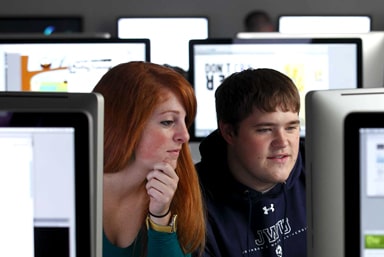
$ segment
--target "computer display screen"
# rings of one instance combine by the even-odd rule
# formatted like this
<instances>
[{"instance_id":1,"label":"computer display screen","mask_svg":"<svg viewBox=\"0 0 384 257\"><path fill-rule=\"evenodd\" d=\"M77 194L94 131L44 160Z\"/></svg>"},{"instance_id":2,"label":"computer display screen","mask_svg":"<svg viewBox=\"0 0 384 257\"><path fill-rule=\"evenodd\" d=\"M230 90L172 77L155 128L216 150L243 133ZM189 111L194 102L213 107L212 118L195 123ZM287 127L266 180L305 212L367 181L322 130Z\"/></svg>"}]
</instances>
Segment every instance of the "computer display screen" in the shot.
<instances>
[{"instance_id":1,"label":"computer display screen","mask_svg":"<svg viewBox=\"0 0 384 257\"><path fill-rule=\"evenodd\" d=\"M295 33L289 33L271 32L267 33L253 32L238 32L235 37L247 39L254 38L254 39L261 38L335 38L361 38L362 42L363 68L363 87L366 88L383 87L384 83L384 31L373 31L365 33Z\"/></svg>"},{"instance_id":2,"label":"computer display screen","mask_svg":"<svg viewBox=\"0 0 384 257\"><path fill-rule=\"evenodd\" d=\"M189 39L206 39L209 35L209 21L207 17L119 17L117 20L117 36L120 38L148 38L151 43L151 62L157 63L162 65L166 64L179 67L186 71L189 71L188 50Z\"/></svg>"},{"instance_id":3,"label":"computer display screen","mask_svg":"<svg viewBox=\"0 0 384 257\"><path fill-rule=\"evenodd\" d=\"M102 76L112 67L122 62L135 61L150 61L150 44L148 39L117 39L95 38L50 38L16 39L5 39L0 38L0 91L40 91L63 92L91 92L93 88Z\"/></svg>"},{"instance_id":4,"label":"computer display screen","mask_svg":"<svg viewBox=\"0 0 384 257\"><path fill-rule=\"evenodd\" d=\"M76 33L83 32L83 18L80 16L4 16L0 18L0 35L3 33L9 34L28 33L35 33L45 35L49 35L59 33Z\"/></svg>"},{"instance_id":5,"label":"computer display screen","mask_svg":"<svg viewBox=\"0 0 384 257\"><path fill-rule=\"evenodd\" d=\"M345 117L344 128L344 132L345 152L344 156L345 170L347 172L344 176L345 192L345 230L346 242L345 247L347 256L352 254L361 257L380 256L384 256L384 222L382 218L384 215L384 119L384 113L379 111L367 112L351 112Z\"/></svg>"},{"instance_id":6,"label":"computer display screen","mask_svg":"<svg viewBox=\"0 0 384 257\"><path fill-rule=\"evenodd\" d=\"M287 75L294 81L298 88L302 99L300 112L301 128L301 136L305 136L305 94L312 90L339 88L357 88L362 87L362 48L361 39L357 38L342 39L338 38L318 39L312 38L290 39L265 39L218 39L196 40L190 41L190 69L189 74L191 83L194 87L198 103L197 116L191 132L192 140L200 140L217 128L214 93L216 89L228 75L249 68L273 68Z\"/></svg>"},{"instance_id":7,"label":"computer display screen","mask_svg":"<svg viewBox=\"0 0 384 257\"><path fill-rule=\"evenodd\" d=\"M0 214L0 236L3 242L0 252L0 256L59 257L101 256L101 217L102 167L103 151L103 96L93 93L72 93L12 92L0 92L0 201L4 209Z\"/></svg>"},{"instance_id":8,"label":"computer display screen","mask_svg":"<svg viewBox=\"0 0 384 257\"><path fill-rule=\"evenodd\" d=\"M0 252L8 255L20 251L20 256L39 256L49 245L67 256L76 256L76 241L75 189L74 136L74 128L0 128L0 163L1 171L0 188L1 194L0 201L4 207L1 217L2 231L9 239L13 238L18 240L8 240ZM17 247L20 239L23 243L23 247ZM53 240L51 241L43 240L44 236ZM16 204L19 211L15 211Z\"/></svg>"},{"instance_id":9,"label":"computer display screen","mask_svg":"<svg viewBox=\"0 0 384 257\"><path fill-rule=\"evenodd\" d=\"M371 17L367 15L350 15L352 16L344 15L281 15L278 19L278 31L284 33L365 33L371 31Z\"/></svg>"},{"instance_id":10,"label":"computer display screen","mask_svg":"<svg viewBox=\"0 0 384 257\"><path fill-rule=\"evenodd\" d=\"M359 88L354 89L319 90L308 93L306 97L307 128L305 142L308 232L308 256L314 257L335 256L353 256L362 257L383 256L383 242L384 226L382 217L384 212L383 207L383 184L381 176L382 150L384 139L383 128L384 98L384 88Z\"/></svg>"}]
</instances>

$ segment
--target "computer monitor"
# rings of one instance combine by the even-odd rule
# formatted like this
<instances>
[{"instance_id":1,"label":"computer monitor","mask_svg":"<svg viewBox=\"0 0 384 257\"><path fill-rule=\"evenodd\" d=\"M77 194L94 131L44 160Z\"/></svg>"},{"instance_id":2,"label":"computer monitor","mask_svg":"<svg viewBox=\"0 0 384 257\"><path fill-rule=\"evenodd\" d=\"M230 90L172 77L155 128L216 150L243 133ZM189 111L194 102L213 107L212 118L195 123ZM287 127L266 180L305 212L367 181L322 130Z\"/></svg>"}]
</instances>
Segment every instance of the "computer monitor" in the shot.
<instances>
[{"instance_id":1,"label":"computer monitor","mask_svg":"<svg viewBox=\"0 0 384 257\"><path fill-rule=\"evenodd\" d=\"M189 71L188 50L188 44L190 39L205 39L209 37L209 21L208 17L199 16L191 17L181 16L183 17L119 17L117 20L117 34L118 38L148 38L151 43L151 62L157 63L162 65L165 64L181 68L185 71Z\"/></svg>"},{"instance_id":2,"label":"computer monitor","mask_svg":"<svg viewBox=\"0 0 384 257\"><path fill-rule=\"evenodd\" d=\"M58 33L64 33L66 34L83 32L83 18L80 16L24 16L0 16L0 35L4 33L9 34L34 33L44 35L50 35Z\"/></svg>"},{"instance_id":3,"label":"computer monitor","mask_svg":"<svg viewBox=\"0 0 384 257\"><path fill-rule=\"evenodd\" d=\"M94 38L112 38L111 34L108 32L81 32L63 33L57 32L57 33L46 35L38 33L0 33L0 39L39 39L48 37L49 38L55 38L74 39L82 39L87 38L85 39Z\"/></svg>"},{"instance_id":4,"label":"computer monitor","mask_svg":"<svg viewBox=\"0 0 384 257\"><path fill-rule=\"evenodd\" d=\"M373 223L377 217L373 212L382 213L381 202L380 198L368 199L363 196L365 191L360 191L358 183L363 180L357 169L367 170L364 166L358 165L359 153L356 153L356 128L349 125L347 116L351 113L384 112L384 88L360 88L354 89L322 90L309 92L306 96L306 131L305 146L307 185L308 245L308 257L339 256L382 256L378 255L361 255L360 249L361 231L368 235L380 234L383 230L382 223L377 223L375 228L369 223L363 224L353 217L362 217L370 219ZM379 158L380 149L375 149L363 154L369 153L371 158ZM376 166L372 166L372 173L370 173L373 177L377 175ZM347 130L351 130L353 137L348 136ZM363 127L369 128L374 127L366 123ZM372 137L373 141L378 142L378 137ZM360 208L360 204L364 204L365 211ZM372 210L372 199L376 203ZM367 246L374 246L370 241ZM381 129L378 125L376 133ZM369 118L378 118L374 115ZM370 124L375 124L373 119ZM373 235L373 239L379 238ZM384 120L382 115L380 121Z\"/></svg>"},{"instance_id":5,"label":"computer monitor","mask_svg":"<svg viewBox=\"0 0 384 257\"><path fill-rule=\"evenodd\" d=\"M0 256L20 256L43 257L53 256L68 257L93 256L102 257L102 190L104 101L101 95L94 93L54 93L32 92L0 92L0 196L2 210L0 214L0 236L3 242L0 251Z\"/></svg>"},{"instance_id":6,"label":"computer monitor","mask_svg":"<svg viewBox=\"0 0 384 257\"><path fill-rule=\"evenodd\" d=\"M316 33L312 34L304 33L299 34L279 33L280 32L272 33L255 33L241 32L236 34L236 37L245 39L256 38L279 38L277 39L286 38L357 38L361 38L362 42L363 60L363 88L380 87L384 87L384 31L374 31L366 33Z\"/></svg>"},{"instance_id":7,"label":"computer monitor","mask_svg":"<svg viewBox=\"0 0 384 257\"><path fill-rule=\"evenodd\" d=\"M280 15L278 18L278 31L284 33L365 33L371 31L371 17L368 15Z\"/></svg>"},{"instance_id":8,"label":"computer monitor","mask_svg":"<svg viewBox=\"0 0 384 257\"><path fill-rule=\"evenodd\" d=\"M119 63L131 61L150 61L150 43L148 39L77 38L52 38L48 37L42 38L0 38L0 91L39 91L62 92L91 92L93 88L102 76L111 68Z\"/></svg>"},{"instance_id":9,"label":"computer monitor","mask_svg":"<svg viewBox=\"0 0 384 257\"><path fill-rule=\"evenodd\" d=\"M301 127L301 136L305 137L305 94L312 90L338 88L358 88L362 86L362 48L361 39L357 38L342 39L338 38L332 38L270 39L211 39L204 40L190 40L190 81L194 87L198 103L197 115L191 133L191 139L199 141L217 128L214 93L224 78L233 73L249 68L272 68L284 73L292 79L298 87L302 100L300 113Z\"/></svg>"},{"instance_id":10,"label":"computer monitor","mask_svg":"<svg viewBox=\"0 0 384 257\"><path fill-rule=\"evenodd\" d=\"M345 198L345 256L351 256L352 255L361 257L376 256L384 256L384 222L382 218L384 215L384 143L384 110L379 111L365 111L351 112L346 116L344 124L344 157L345 173L344 178L345 192L344 194Z\"/></svg>"}]
</instances>

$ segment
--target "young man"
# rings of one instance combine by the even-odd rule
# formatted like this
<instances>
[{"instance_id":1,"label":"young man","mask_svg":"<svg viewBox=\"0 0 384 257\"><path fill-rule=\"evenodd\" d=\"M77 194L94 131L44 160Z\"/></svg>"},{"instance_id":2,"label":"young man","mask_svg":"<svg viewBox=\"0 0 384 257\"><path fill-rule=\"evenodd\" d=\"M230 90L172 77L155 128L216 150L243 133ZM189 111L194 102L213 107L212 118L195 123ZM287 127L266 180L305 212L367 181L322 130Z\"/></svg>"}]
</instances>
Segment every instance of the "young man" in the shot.
<instances>
[{"instance_id":1,"label":"young man","mask_svg":"<svg viewBox=\"0 0 384 257\"><path fill-rule=\"evenodd\" d=\"M299 120L300 100L299 92L290 78L276 70L268 69L249 69L233 74L225 79L215 92L217 117L219 129L209 135L200 145L201 160L196 166L199 174L208 212L207 244L203 256L228 257L238 257L242 256L259 257L273 256L282 257L299 257L306 256L306 202L305 179L302 157L300 153L300 124Z\"/></svg>"}]
</instances>

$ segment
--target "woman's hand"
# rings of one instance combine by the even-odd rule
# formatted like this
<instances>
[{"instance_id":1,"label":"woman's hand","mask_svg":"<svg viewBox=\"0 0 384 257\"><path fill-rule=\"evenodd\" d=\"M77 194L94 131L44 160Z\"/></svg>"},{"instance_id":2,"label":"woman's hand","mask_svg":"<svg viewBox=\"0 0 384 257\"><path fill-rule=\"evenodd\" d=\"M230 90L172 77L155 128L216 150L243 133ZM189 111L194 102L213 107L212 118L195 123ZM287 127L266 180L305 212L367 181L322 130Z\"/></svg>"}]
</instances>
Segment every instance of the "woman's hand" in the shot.
<instances>
[{"instance_id":1,"label":"woman's hand","mask_svg":"<svg viewBox=\"0 0 384 257\"><path fill-rule=\"evenodd\" d=\"M147 175L147 180L146 189L148 194L150 198L149 208L149 212L157 216L161 216L165 214L169 211L174 195L176 191L179 179L175 171L169 163L165 162L155 164L153 169ZM161 225L167 225L170 217L170 212L169 215L164 216L164 220L157 218L153 220L159 222L166 224L158 224Z\"/></svg>"}]
</instances>

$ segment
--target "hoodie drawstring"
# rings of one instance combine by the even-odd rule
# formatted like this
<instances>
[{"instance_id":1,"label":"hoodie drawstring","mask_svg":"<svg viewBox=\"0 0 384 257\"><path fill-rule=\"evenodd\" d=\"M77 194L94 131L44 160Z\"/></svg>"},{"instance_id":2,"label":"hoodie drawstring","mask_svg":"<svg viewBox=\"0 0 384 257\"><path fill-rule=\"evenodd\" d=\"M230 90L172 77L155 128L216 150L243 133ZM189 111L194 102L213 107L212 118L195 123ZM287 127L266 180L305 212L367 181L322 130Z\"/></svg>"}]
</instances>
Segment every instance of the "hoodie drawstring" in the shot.
<instances>
[{"instance_id":1,"label":"hoodie drawstring","mask_svg":"<svg viewBox=\"0 0 384 257\"><path fill-rule=\"evenodd\" d=\"M250 194L250 192L248 190L244 192L247 194L247 195L249 207L248 216L248 228L251 228L252 212L252 200ZM249 240L249 233L250 229L247 229L247 234L246 238L247 242L246 246L247 252L247 256L249 256L250 243Z\"/></svg>"},{"instance_id":2,"label":"hoodie drawstring","mask_svg":"<svg viewBox=\"0 0 384 257\"><path fill-rule=\"evenodd\" d=\"M284 252L285 246L284 248L285 238L285 231L287 231L287 219L288 203L287 204L288 200L286 189L287 190L286 186L286 182L285 181L282 185L283 189L284 203L285 204L284 209L284 227L282 237L282 256L284 256Z\"/></svg>"}]
</instances>

